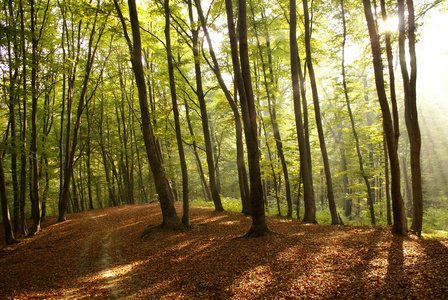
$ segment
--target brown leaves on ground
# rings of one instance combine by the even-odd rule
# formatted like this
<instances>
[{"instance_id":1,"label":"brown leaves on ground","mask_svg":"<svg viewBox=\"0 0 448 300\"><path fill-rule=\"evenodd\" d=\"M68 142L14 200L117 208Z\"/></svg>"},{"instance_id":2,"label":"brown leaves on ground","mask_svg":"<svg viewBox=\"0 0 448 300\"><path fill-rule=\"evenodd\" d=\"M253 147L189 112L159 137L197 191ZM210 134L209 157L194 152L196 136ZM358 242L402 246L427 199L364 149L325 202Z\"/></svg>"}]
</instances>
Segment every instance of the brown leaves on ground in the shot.
<instances>
[{"instance_id":1,"label":"brown leaves on ground","mask_svg":"<svg viewBox=\"0 0 448 300\"><path fill-rule=\"evenodd\" d=\"M393 236L388 227L370 227L306 225L296 221L268 218L269 228L277 234L253 239L237 239L247 232L252 221L239 213L219 213L209 209L191 208L192 229L184 232L154 230L147 238L140 237L147 226L161 224L160 207L156 204L101 209L69 215L69 220L63 223L56 223L56 218L50 218L44 223L42 232L15 245L0 248L0 296L8 299L254 299L440 299L448 297L448 239L418 239Z\"/></svg>"}]
</instances>

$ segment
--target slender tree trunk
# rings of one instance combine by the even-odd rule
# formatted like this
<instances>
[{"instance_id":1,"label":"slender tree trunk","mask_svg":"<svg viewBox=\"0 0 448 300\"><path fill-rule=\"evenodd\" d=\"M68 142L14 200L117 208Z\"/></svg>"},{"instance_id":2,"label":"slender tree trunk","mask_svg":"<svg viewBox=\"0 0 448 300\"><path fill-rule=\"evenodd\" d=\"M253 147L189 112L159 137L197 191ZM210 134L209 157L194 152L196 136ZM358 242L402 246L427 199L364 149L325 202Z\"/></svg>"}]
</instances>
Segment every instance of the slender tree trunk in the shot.
<instances>
[{"instance_id":1,"label":"slender tree trunk","mask_svg":"<svg viewBox=\"0 0 448 300\"><path fill-rule=\"evenodd\" d=\"M200 46L198 41L199 35L199 28L194 29L194 25L192 1L188 1L190 21L192 28L192 48L194 59L196 86L196 93L197 95L201 113L201 117L204 139L209 177L209 184L212 197L216 211L224 211L218 189L212 145L209 123L205 99L203 90L201 66L200 65L200 55L199 50Z\"/></svg>"},{"instance_id":2,"label":"slender tree trunk","mask_svg":"<svg viewBox=\"0 0 448 300\"><path fill-rule=\"evenodd\" d=\"M115 206L117 205L116 201L116 197L114 191L112 179L110 177L110 173L108 160L106 151L106 147L103 139L103 135L105 131L103 128L104 112L104 99L102 99L101 104L101 109L99 125L100 138L99 143L101 151L103 162L105 176L108 192L108 197L111 203L110 204L111 206Z\"/></svg>"},{"instance_id":3,"label":"slender tree trunk","mask_svg":"<svg viewBox=\"0 0 448 300\"><path fill-rule=\"evenodd\" d=\"M23 94L22 117L21 158L20 188L20 226L22 235L24 236L28 235L28 230L26 222L26 185L27 149L27 138L26 140L27 132L27 80L27 61L26 56L27 56L25 43L24 12L22 0L20 0L20 7L21 29L23 64L22 74L23 88Z\"/></svg>"},{"instance_id":4,"label":"slender tree trunk","mask_svg":"<svg viewBox=\"0 0 448 300\"><path fill-rule=\"evenodd\" d=\"M31 53L32 57L31 78L31 92L32 96L31 121L31 143L30 147L32 167L32 194L34 200L32 204L33 225L31 228L30 233L34 235L40 231L40 210L39 187L39 165L37 157L37 91L37 71L39 64L37 56L37 47L39 42L36 30L36 19L34 5L34 0L30 0L31 12L31 39L32 48Z\"/></svg>"},{"instance_id":5,"label":"slender tree trunk","mask_svg":"<svg viewBox=\"0 0 448 300\"><path fill-rule=\"evenodd\" d=\"M392 114L394 126L395 143L398 148L398 143L400 134L399 127L399 120L397 102L396 98L395 83L395 78L393 62L393 56L391 44L391 35L390 31L386 31L385 34L386 52L388 65L389 77L390 94L391 100ZM385 0L380 0L382 18L385 23L387 19Z\"/></svg>"},{"instance_id":6,"label":"slender tree trunk","mask_svg":"<svg viewBox=\"0 0 448 300\"><path fill-rule=\"evenodd\" d=\"M76 67L73 71L72 77L69 81L69 85L67 109L67 114L68 118L66 131L65 160L62 171L62 186L59 201L59 215L58 222L62 222L66 220L67 214L67 208L70 190L70 182L74 167L76 153L83 112L90 101L91 97L87 98L87 91L90 85L90 77L92 69L94 65L96 53L100 41L103 35L106 22L105 20L101 20L101 26L97 26L99 21L99 10L97 10L93 19L93 23L89 28L90 32L89 35L84 73L81 91L80 91L74 127L72 133L70 128L71 120L71 102L73 98L73 89ZM81 26L82 22L79 22L78 27L78 34L77 38L78 42L77 48L78 54L81 48L80 41ZM98 86L99 78L97 83L94 89Z\"/></svg>"},{"instance_id":7,"label":"slender tree trunk","mask_svg":"<svg viewBox=\"0 0 448 300\"><path fill-rule=\"evenodd\" d=\"M199 154L197 150L197 147L194 135L194 133L190 118L189 106L188 105L186 101L185 100L186 117L188 126L190 133L190 134L193 138L192 146L193 150L193 153L195 157L198 170L202 185L204 193L204 197L206 201L211 201L212 199L211 195L210 190L206 181L202 165Z\"/></svg>"},{"instance_id":8,"label":"slender tree trunk","mask_svg":"<svg viewBox=\"0 0 448 300\"><path fill-rule=\"evenodd\" d=\"M246 11L246 0L240 0L238 8L238 41L236 35L233 13L232 0L226 0L227 21L232 55L232 61L237 85L241 100L241 106L248 157L249 167L250 189L250 200L252 211L252 224L251 228L245 237L255 237L267 235L270 231L267 226L266 222L260 170L257 123L257 117L251 80L249 59L248 54L247 34ZM238 59L238 42L239 41L240 59Z\"/></svg>"},{"instance_id":9,"label":"slender tree trunk","mask_svg":"<svg viewBox=\"0 0 448 300\"><path fill-rule=\"evenodd\" d=\"M373 225L375 225L375 220L373 192L371 186L369 179L364 169L364 165L362 156L360 148L360 144L357 132L349 98L347 86L346 82L345 63L345 53L346 33L346 29L345 14L343 0L341 0L341 9L343 24L343 32L342 55L342 75L344 91L344 94L349 115L353 136L354 136L360 171L366 185L367 191L367 197L370 211L371 223Z\"/></svg>"},{"instance_id":10,"label":"slender tree trunk","mask_svg":"<svg viewBox=\"0 0 448 300\"><path fill-rule=\"evenodd\" d=\"M311 85L314 104L316 122L322 155L324 167L327 186L327 196L328 198L332 221L331 224L336 225L340 224L340 221L337 212L335 201L330 167L326 147L322 125L320 108L317 87L312 61L311 52L311 39L310 24L307 0L303 0L302 3L303 3L305 26L305 36L306 58L308 70L310 78Z\"/></svg>"},{"instance_id":11,"label":"slender tree trunk","mask_svg":"<svg viewBox=\"0 0 448 300\"><path fill-rule=\"evenodd\" d=\"M282 217L281 210L280 202L279 189L279 184L277 178L277 176L275 170L275 160L271 151L268 139L268 137L265 124L262 118L260 118L261 120L262 128L263 130L266 143L266 147L268 152L269 162L270 167L272 174L272 180L273 184L274 194L276 201L278 213L278 216ZM264 198L265 198L267 202L267 194ZM265 193L268 194L270 193Z\"/></svg>"},{"instance_id":12,"label":"slender tree trunk","mask_svg":"<svg viewBox=\"0 0 448 300\"><path fill-rule=\"evenodd\" d=\"M1 151L0 152L0 200L2 213L2 217L5 236L5 241L7 245L9 245L17 242L14 238L13 230L11 226L10 219L8 204L7 194L6 189L5 177L3 165L3 157Z\"/></svg>"},{"instance_id":13,"label":"slender tree trunk","mask_svg":"<svg viewBox=\"0 0 448 300\"><path fill-rule=\"evenodd\" d=\"M407 222L400 185L400 169L399 162L395 140L393 124L388 102L387 100L383 75L383 68L379 38L371 9L371 4L370 0L363 0L364 10L370 37L376 86L378 98L380 103L383 119L383 127L386 135L391 171L392 183L391 191L392 189L393 224L392 231L397 234L404 236L408 234Z\"/></svg>"},{"instance_id":14,"label":"slender tree trunk","mask_svg":"<svg viewBox=\"0 0 448 300\"><path fill-rule=\"evenodd\" d=\"M238 89L235 85L235 101L232 97L222 77L217 59L213 49L211 39L206 24L203 12L201 7L200 0L195 0L195 1L202 27L206 37L213 63L213 67L212 68L217 78L219 84L226 97L234 115L236 140L237 154L237 164L239 180L240 191L242 203L242 213L249 215L252 211L250 201L250 191L244 156L243 133L243 127L239 111L236 102Z\"/></svg>"},{"instance_id":15,"label":"slender tree trunk","mask_svg":"<svg viewBox=\"0 0 448 300\"><path fill-rule=\"evenodd\" d=\"M10 32L8 31L6 35L7 41L9 72L9 86L8 90L9 96L8 106L9 110L9 121L11 132L11 145L12 149L11 154L11 172L13 188L13 231L16 232L20 230L20 192L18 176L18 164L17 157L18 159L17 151L18 149L16 121L16 107L18 99L19 99L17 91L18 90L17 81L20 72L18 63L20 58L20 46L19 44L20 40ZM8 14L9 12L8 25L11 28L17 28L15 23L17 22L18 14L17 15L12 1L8 1Z\"/></svg>"},{"instance_id":16,"label":"slender tree trunk","mask_svg":"<svg viewBox=\"0 0 448 300\"><path fill-rule=\"evenodd\" d=\"M92 169L91 162L91 145L90 138L89 136L86 142L86 164L88 192L89 208L90 210L94 209L93 201L92 184L93 186L91 167Z\"/></svg>"},{"instance_id":17,"label":"slender tree trunk","mask_svg":"<svg viewBox=\"0 0 448 300\"><path fill-rule=\"evenodd\" d=\"M272 88L274 85L274 73L272 69L272 57L270 45L270 41L269 34L267 30L265 34L266 46L268 50L268 62L269 70L270 82L268 83L266 70L264 58L261 47L259 39L258 34L256 23L254 23L255 34L259 51L261 62L262 69L263 73L263 81L265 89L267 95L268 109L269 111L271 124L276 144L277 152L281 163L283 174L285 181L285 191L287 203L287 217L290 218L292 217L292 202L289 179L289 175L287 167L287 163L285 157L283 149L283 145L277 121L276 109L275 107L276 103L276 99L275 92L273 94L270 89L269 84L270 83ZM252 14L255 20L255 18L252 7L251 5ZM262 16L263 20L265 18L263 12ZM279 211L279 215L281 215L280 210ZM276 181L274 185L277 185ZM276 193L278 192L276 189Z\"/></svg>"},{"instance_id":18,"label":"slender tree trunk","mask_svg":"<svg viewBox=\"0 0 448 300\"><path fill-rule=\"evenodd\" d=\"M182 224L187 228L191 226L190 220L189 205L189 195L188 176L188 172L183 145L178 106L177 100L176 87L174 75L173 59L172 54L171 48L170 25L170 17L169 0L165 0L164 4L165 14L165 28L166 48L168 65L170 86L173 114L174 114L175 128L180 162L182 175L182 183L183 209ZM195 76L198 76L197 72Z\"/></svg>"},{"instance_id":19,"label":"slender tree trunk","mask_svg":"<svg viewBox=\"0 0 448 300\"><path fill-rule=\"evenodd\" d=\"M297 27L296 4L296 0L290 0L290 47L292 84L293 92L294 108L300 155L300 165L303 183L305 213L303 221L307 223L316 223L316 219L315 200L314 193L311 170L310 166L311 162L307 153L309 145L305 141L305 136L302 119L302 111L300 103L299 70L300 67L296 33Z\"/></svg>"},{"instance_id":20,"label":"slender tree trunk","mask_svg":"<svg viewBox=\"0 0 448 300\"><path fill-rule=\"evenodd\" d=\"M118 2L115 0L114 3L120 18L128 45L131 53L131 60L137 86L141 113L142 128L144 141L149 163L154 176L156 191L159 197L162 213L163 221L162 226L171 229L177 229L181 228L181 224L174 207L174 197L166 175L165 170L158 156L155 143L155 139L151 122L151 116L149 112L149 107L147 90L142 62L142 57L140 31L136 4L134 0L128 0L129 14L133 38L132 43L127 33L127 27Z\"/></svg>"},{"instance_id":21,"label":"slender tree trunk","mask_svg":"<svg viewBox=\"0 0 448 300\"><path fill-rule=\"evenodd\" d=\"M415 26L414 5L412 0L407 0L408 20L408 32L409 48L410 66L411 72L409 77L407 67L405 49L405 32L404 11L405 9L404 0L398 0L399 32L399 50L400 64L402 73L405 99L405 120L409 138L412 187L413 211L413 219L411 229L418 237L421 237L423 214L423 205L422 186L420 158L421 144L421 137L418 120L418 115L416 99L416 87L417 69L415 47Z\"/></svg>"},{"instance_id":22,"label":"slender tree trunk","mask_svg":"<svg viewBox=\"0 0 448 300\"><path fill-rule=\"evenodd\" d=\"M391 206L390 188L389 167L388 154L387 147L386 143L387 143L385 135L383 133L383 150L384 154L385 174L385 183L386 203L387 223L389 226L392 225Z\"/></svg>"}]
</instances>

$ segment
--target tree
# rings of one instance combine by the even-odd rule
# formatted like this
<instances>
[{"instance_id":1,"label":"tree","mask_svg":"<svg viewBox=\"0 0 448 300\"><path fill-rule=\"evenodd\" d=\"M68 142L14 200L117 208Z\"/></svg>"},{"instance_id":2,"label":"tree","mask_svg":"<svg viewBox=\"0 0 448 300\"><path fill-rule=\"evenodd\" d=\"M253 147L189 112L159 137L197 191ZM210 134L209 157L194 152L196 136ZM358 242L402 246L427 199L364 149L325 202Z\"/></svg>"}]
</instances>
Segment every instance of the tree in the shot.
<instances>
[{"instance_id":1,"label":"tree","mask_svg":"<svg viewBox=\"0 0 448 300\"><path fill-rule=\"evenodd\" d=\"M304 193L305 214L302 222L311 223L316 223L316 214L314 193L311 170L311 163L307 148L311 146L306 142L302 118L302 111L300 103L300 98L301 92L299 84L299 78L300 60L298 50L296 33L297 29L296 2L295 0L290 0L290 46L291 68L291 75L293 94L294 107L296 127L298 139L300 155L300 167L302 176Z\"/></svg>"},{"instance_id":2,"label":"tree","mask_svg":"<svg viewBox=\"0 0 448 300\"><path fill-rule=\"evenodd\" d=\"M174 76L174 72L172 52L171 47L170 24L170 15L169 0L165 0L164 4L165 16L165 29L166 47L167 57L169 76L169 80L174 118L175 124L176 138L177 142L182 175L182 183L183 211L182 224L186 227L190 227L189 202L188 173L184 150L183 145L181 129L180 124L179 111L177 102L176 85Z\"/></svg>"},{"instance_id":3,"label":"tree","mask_svg":"<svg viewBox=\"0 0 448 300\"><path fill-rule=\"evenodd\" d=\"M2 212L2 216L3 224L5 235L5 240L7 245L17 243L17 240L14 239L14 236L10 221L10 217L9 212L7 195L6 188L5 177L3 165L3 156L0 150L0 200Z\"/></svg>"},{"instance_id":4,"label":"tree","mask_svg":"<svg viewBox=\"0 0 448 300\"><path fill-rule=\"evenodd\" d=\"M165 173L165 170L157 154L154 135L151 123L151 116L149 110L148 97L143 67L142 60L142 56L140 32L139 23L136 4L134 0L128 0L129 14L133 40L131 40L127 32L126 22L124 18L117 0L113 0L120 19L131 56L131 61L137 87L140 105L141 121L144 141L149 163L154 176L155 186L160 202L163 219L162 227L169 229L181 229L181 223L174 207L174 196Z\"/></svg>"},{"instance_id":5,"label":"tree","mask_svg":"<svg viewBox=\"0 0 448 300\"><path fill-rule=\"evenodd\" d=\"M264 30L267 52L268 50L268 62L269 76L267 75L266 66L264 59L264 55L260 44L258 31L255 20L254 25L255 35L260 56L263 75L263 81L267 97L269 116L275 140L278 155L281 163L285 184L285 189L287 204L287 218L292 218L292 203L289 174L287 164L284 152L282 140L277 119L276 106L276 99L275 92L271 91L272 86L274 86L275 76L273 69L273 65L271 47L269 33L268 29ZM250 2L253 19L255 19L254 10ZM263 11L262 14L262 18L264 22L265 16ZM274 185L277 186L276 179L274 179ZM270 81L268 83L268 77L270 77ZM277 194L277 187L276 189L275 188ZM280 209L279 214L280 216Z\"/></svg>"},{"instance_id":6,"label":"tree","mask_svg":"<svg viewBox=\"0 0 448 300\"><path fill-rule=\"evenodd\" d=\"M85 109L94 95L95 90L98 86L101 76L98 77L95 85L90 95L88 95L88 90L91 76L100 42L107 24L107 19L111 11L110 7L104 17L100 15L101 2L97 2L97 10L94 10L93 20L93 24L84 24L81 19L78 23L77 32L69 32L69 22L65 15L68 9L68 7L60 6L64 22L64 31L67 35L67 44L69 57L76 61L73 69L69 70L70 75L68 79L67 103L66 112L67 116L66 125L64 123L64 118L61 118L61 135L60 140L61 146L60 150L61 178L61 185L59 201L59 216L58 221L62 222L66 220L68 202L70 190L70 182L72 177L79 138L79 134L82 123L82 117ZM77 108L75 122L72 129L72 111L77 65L82 48L82 34L86 34L90 29L87 51L85 55L85 64L83 80ZM65 59L65 49L63 45L63 53ZM86 32L82 33L83 25ZM65 107L63 106L62 114L64 114ZM76 46L74 39L78 39ZM73 36L69 40L69 34ZM102 66L103 71L104 65L106 58ZM62 96L65 97L65 92ZM63 142L65 139L65 146Z\"/></svg>"},{"instance_id":7,"label":"tree","mask_svg":"<svg viewBox=\"0 0 448 300\"><path fill-rule=\"evenodd\" d=\"M334 196L332 180L331 173L325 141L322 124L321 117L318 93L313 64L312 65L311 40L311 27L308 8L308 0L303 0L304 17L305 33L306 60L311 84L314 106L316 123L318 132L321 151L324 165L325 175L327 183L327 194L329 202L330 209L332 221L332 225L336 225L340 224L340 220L337 211Z\"/></svg>"},{"instance_id":8,"label":"tree","mask_svg":"<svg viewBox=\"0 0 448 300\"><path fill-rule=\"evenodd\" d=\"M228 29L230 41L232 61L236 83L241 100L240 103L247 149L249 167L250 189L250 198L252 213L252 224L249 232L243 237L256 237L268 235L270 231L267 226L266 222L262 189L261 174L260 170L257 123L257 117L251 79L248 51L246 9L246 0L240 0L238 8L238 41L236 34L233 13L233 6L231 0L226 0L226 8ZM239 42L240 57L238 59L238 42Z\"/></svg>"},{"instance_id":9,"label":"tree","mask_svg":"<svg viewBox=\"0 0 448 300\"><path fill-rule=\"evenodd\" d=\"M373 61L377 93L381 108L383 120L383 127L385 132L387 143L389 158L391 173L391 188L392 196L393 218L393 224L392 231L397 234L402 235L407 235L408 230L405 210L400 188L400 169L397 151L397 147L395 143L395 139L392 119L385 91L385 87L383 75L383 68L379 38L372 13L370 0L363 0L364 11L366 18L370 38Z\"/></svg>"},{"instance_id":10,"label":"tree","mask_svg":"<svg viewBox=\"0 0 448 300\"><path fill-rule=\"evenodd\" d=\"M24 8L22 4L22 0L20 0L21 42L23 64L22 69L22 81L23 89L22 87L23 99L22 116L21 145L21 161L20 184L20 226L22 235L24 236L28 235L28 230L26 222L26 178L27 156L27 88L27 54L25 34Z\"/></svg>"},{"instance_id":11,"label":"tree","mask_svg":"<svg viewBox=\"0 0 448 300\"><path fill-rule=\"evenodd\" d=\"M242 206L242 212L247 215L251 214L250 194L244 155L243 134L243 127L241 121L240 113L237 106L237 88L235 85L235 91L234 95L235 99L233 98L224 81L220 69L215 53L202 9L201 4L199 0L195 0L197 10L207 42L213 63L211 67L226 98L232 110L234 117L237 154L237 164L239 184Z\"/></svg>"},{"instance_id":12,"label":"tree","mask_svg":"<svg viewBox=\"0 0 448 300\"><path fill-rule=\"evenodd\" d=\"M400 63L403 81L405 104L405 120L409 138L411 167L413 210L413 216L411 229L417 236L421 237L423 213L423 201L420 157L421 143L421 137L418 119L418 115L416 99L416 86L417 70L415 46L415 20L414 5L412 0L407 0L408 20L408 30L409 52L411 73L409 77L405 52L405 9L404 0L398 0L399 34L399 53Z\"/></svg>"},{"instance_id":13,"label":"tree","mask_svg":"<svg viewBox=\"0 0 448 300\"><path fill-rule=\"evenodd\" d=\"M369 179L364 168L363 158L360 149L360 144L351 107L350 101L347 88L346 76L345 65L345 53L346 35L347 31L346 29L345 14L343 0L341 0L341 10L343 25L343 31L342 54L342 67L341 65L342 72L342 76L344 92L347 108L349 114L352 131L353 135L355 139L356 150L359 164L360 171L366 185L367 191L367 197L370 210L371 224L375 226L374 202L372 190Z\"/></svg>"},{"instance_id":14,"label":"tree","mask_svg":"<svg viewBox=\"0 0 448 300\"><path fill-rule=\"evenodd\" d=\"M215 163L213 155L212 143L206 104L203 88L200 53L199 33L200 25L195 25L196 23L193 16L193 5L191 0L188 1L189 14L192 37L192 50L193 54L196 83L196 93L200 107L202 124L206 154L209 178L209 182L212 199L213 200L216 211L224 211L218 189L215 167Z\"/></svg>"}]
</instances>

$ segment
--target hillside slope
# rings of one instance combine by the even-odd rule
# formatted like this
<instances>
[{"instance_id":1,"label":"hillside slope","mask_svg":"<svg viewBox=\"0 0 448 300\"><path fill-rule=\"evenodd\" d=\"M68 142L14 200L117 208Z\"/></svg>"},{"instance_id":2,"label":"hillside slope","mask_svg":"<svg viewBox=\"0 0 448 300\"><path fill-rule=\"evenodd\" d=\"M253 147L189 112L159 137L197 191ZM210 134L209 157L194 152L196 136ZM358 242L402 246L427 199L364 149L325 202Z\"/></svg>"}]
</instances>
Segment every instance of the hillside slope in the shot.
<instances>
[{"instance_id":1,"label":"hillside slope","mask_svg":"<svg viewBox=\"0 0 448 300\"><path fill-rule=\"evenodd\" d=\"M448 239L428 239L420 240L392 236L388 227L372 227L305 225L296 221L268 218L269 228L277 234L257 239L243 239L237 238L249 230L251 219L237 213L217 213L210 209L192 208L191 217L194 228L184 232L157 230L144 238L140 237L147 226L161 224L161 216L158 204L151 204L99 209L70 215L65 223L56 223L56 217L44 221L42 233L11 246L0 245L0 294L3 299L233 299L440 299L448 296Z\"/></svg>"}]
</instances>

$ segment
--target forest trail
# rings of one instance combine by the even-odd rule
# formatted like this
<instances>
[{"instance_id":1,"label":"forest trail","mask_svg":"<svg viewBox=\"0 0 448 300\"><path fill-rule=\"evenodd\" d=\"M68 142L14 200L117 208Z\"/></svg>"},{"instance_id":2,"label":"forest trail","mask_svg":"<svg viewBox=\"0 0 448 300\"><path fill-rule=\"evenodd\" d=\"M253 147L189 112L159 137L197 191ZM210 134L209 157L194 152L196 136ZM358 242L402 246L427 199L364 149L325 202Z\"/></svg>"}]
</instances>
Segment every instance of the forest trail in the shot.
<instances>
[{"instance_id":1,"label":"forest trail","mask_svg":"<svg viewBox=\"0 0 448 300\"><path fill-rule=\"evenodd\" d=\"M251 219L238 213L226 212L220 213L204 208L191 208L191 218L194 228L188 231L180 232L159 230L144 238L140 237L147 226L160 224L162 220L158 203L101 209L68 215L67 222L57 223L55 217L48 218L43 224L43 230L37 236L21 240L20 244L8 246L0 244L0 294L6 299L256 299L444 299L448 294L448 239L418 239L393 236L388 227L306 225L296 221L268 217L269 229L279 234L255 239L239 239L250 227ZM181 205L176 208L181 212Z\"/></svg>"},{"instance_id":2,"label":"forest trail","mask_svg":"<svg viewBox=\"0 0 448 300\"><path fill-rule=\"evenodd\" d=\"M93 267L94 266L99 274L100 289L105 290L109 293L111 299L119 299L121 291L117 282L117 275L113 272L111 251L115 232L110 230L114 227L115 219L113 214L97 215L95 210L86 212L88 217L86 221L89 223L88 227L90 228L91 234L85 242L84 240L83 250L80 255L80 260L81 264L78 269L81 276L85 276L88 272L87 265L89 263L94 262ZM95 251L92 247L97 244L100 246L100 251ZM95 257L89 257L92 253L96 253Z\"/></svg>"}]
</instances>

